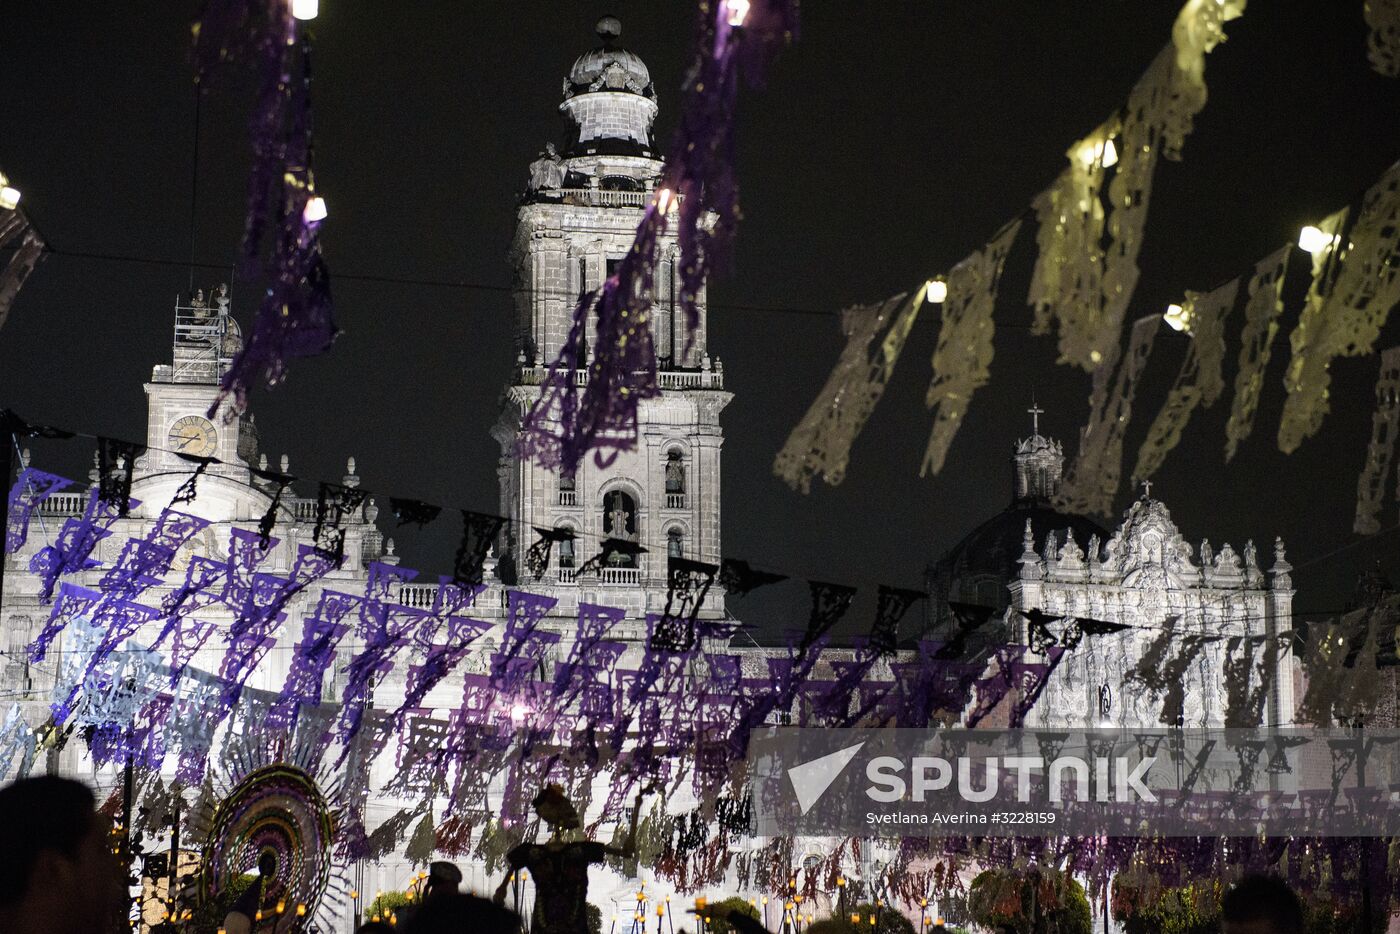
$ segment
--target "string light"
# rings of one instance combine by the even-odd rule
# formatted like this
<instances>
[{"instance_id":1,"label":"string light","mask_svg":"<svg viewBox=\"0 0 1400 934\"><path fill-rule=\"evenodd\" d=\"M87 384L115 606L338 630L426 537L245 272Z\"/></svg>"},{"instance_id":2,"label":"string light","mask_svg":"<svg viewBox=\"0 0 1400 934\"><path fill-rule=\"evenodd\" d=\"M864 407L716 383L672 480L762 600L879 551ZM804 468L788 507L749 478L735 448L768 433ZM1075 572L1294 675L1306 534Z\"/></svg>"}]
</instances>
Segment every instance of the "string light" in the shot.
<instances>
[{"instance_id":1,"label":"string light","mask_svg":"<svg viewBox=\"0 0 1400 934\"><path fill-rule=\"evenodd\" d=\"M1117 164L1119 157L1116 147L1111 137L1104 144L1101 163L1104 168L1111 167Z\"/></svg>"},{"instance_id":2,"label":"string light","mask_svg":"<svg viewBox=\"0 0 1400 934\"><path fill-rule=\"evenodd\" d=\"M679 204L672 189L666 187L658 190L655 201L658 213L662 215L673 213L678 209Z\"/></svg>"},{"instance_id":3,"label":"string light","mask_svg":"<svg viewBox=\"0 0 1400 934\"><path fill-rule=\"evenodd\" d=\"M948 290L946 280L941 277L937 277L927 281L925 288L925 298L929 303L938 304L943 302L947 299Z\"/></svg>"},{"instance_id":4,"label":"string light","mask_svg":"<svg viewBox=\"0 0 1400 934\"><path fill-rule=\"evenodd\" d=\"M1328 233L1315 226L1309 225L1302 228L1299 234L1297 242L1299 247L1315 256L1321 254L1334 246L1339 238Z\"/></svg>"},{"instance_id":5,"label":"string light","mask_svg":"<svg viewBox=\"0 0 1400 934\"><path fill-rule=\"evenodd\" d=\"M0 208L8 210L14 210L17 206L21 197L21 192L10 186L4 177L0 175Z\"/></svg>"},{"instance_id":6,"label":"string light","mask_svg":"<svg viewBox=\"0 0 1400 934\"><path fill-rule=\"evenodd\" d=\"M325 200L319 196L313 196L307 201L303 213L303 220L307 223L317 223L324 220L328 215L328 209Z\"/></svg>"},{"instance_id":7,"label":"string light","mask_svg":"<svg viewBox=\"0 0 1400 934\"><path fill-rule=\"evenodd\" d=\"M730 27L742 27L748 14L751 5L750 0L726 0L727 22Z\"/></svg>"},{"instance_id":8,"label":"string light","mask_svg":"<svg viewBox=\"0 0 1400 934\"><path fill-rule=\"evenodd\" d=\"M316 18L319 12L319 0L291 0L291 9L293 17L299 20L308 21Z\"/></svg>"},{"instance_id":9,"label":"string light","mask_svg":"<svg viewBox=\"0 0 1400 934\"><path fill-rule=\"evenodd\" d=\"M1169 305L1163 316L1165 323L1175 331L1181 332L1190 330L1191 313L1180 304L1173 303Z\"/></svg>"}]
</instances>

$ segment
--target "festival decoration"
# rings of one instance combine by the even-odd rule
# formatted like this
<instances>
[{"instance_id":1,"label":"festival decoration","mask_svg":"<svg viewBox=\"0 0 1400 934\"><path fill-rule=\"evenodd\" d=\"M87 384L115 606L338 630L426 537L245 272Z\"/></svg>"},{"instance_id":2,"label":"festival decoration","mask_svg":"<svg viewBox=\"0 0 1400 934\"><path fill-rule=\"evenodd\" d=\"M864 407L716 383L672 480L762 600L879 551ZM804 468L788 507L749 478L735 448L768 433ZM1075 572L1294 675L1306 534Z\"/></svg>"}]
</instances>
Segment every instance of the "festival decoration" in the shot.
<instances>
[{"instance_id":1,"label":"festival decoration","mask_svg":"<svg viewBox=\"0 0 1400 934\"><path fill-rule=\"evenodd\" d=\"M904 293L877 304L850 307L841 312L841 323L847 342L837 363L818 396L790 435L774 462L773 472L796 490L808 493L812 476L820 475L831 485L839 485L844 478L851 447L882 396L927 293L927 285L907 300ZM882 330L885 334L872 357L870 346Z\"/></svg>"},{"instance_id":2,"label":"festival decoration","mask_svg":"<svg viewBox=\"0 0 1400 934\"><path fill-rule=\"evenodd\" d=\"M36 748L35 732L24 719L22 705L14 702L8 707L4 719L0 723L0 776L13 776L15 781L27 776L32 766Z\"/></svg>"},{"instance_id":3,"label":"festival decoration","mask_svg":"<svg viewBox=\"0 0 1400 934\"><path fill-rule=\"evenodd\" d=\"M741 559L723 558L721 564L718 582L730 594L745 596L759 587L782 582L788 578L784 575L753 569L747 561Z\"/></svg>"},{"instance_id":4,"label":"festival decoration","mask_svg":"<svg viewBox=\"0 0 1400 934\"><path fill-rule=\"evenodd\" d=\"M307 922L328 930L333 927L335 908L325 896L340 894L346 887L333 854L336 802L328 797L311 774L287 764L273 763L255 768L234 781L212 813L195 816L204 840L199 887L201 898L212 899L241 875L255 871L264 855L271 854L276 866L271 878L262 880L257 908L269 917L289 912L313 919Z\"/></svg>"},{"instance_id":5,"label":"festival decoration","mask_svg":"<svg viewBox=\"0 0 1400 934\"><path fill-rule=\"evenodd\" d=\"M1377 72L1390 77L1400 77L1400 3L1395 0L1364 0L1363 9L1366 22L1369 28L1368 39L1368 58Z\"/></svg>"},{"instance_id":6,"label":"festival decoration","mask_svg":"<svg viewBox=\"0 0 1400 934\"><path fill-rule=\"evenodd\" d=\"M1248 284L1248 296L1244 311L1245 321L1240 340L1241 344L1231 412L1227 423L1225 457L1227 462L1233 459L1239 445L1250 435L1263 387L1263 376L1270 360L1273 341L1278 329L1278 318L1283 309L1282 296L1288 258L1293 246L1288 244L1258 262Z\"/></svg>"},{"instance_id":7,"label":"festival decoration","mask_svg":"<svg viewBox=\"0 0 1400 934\"><path fill-rule=\"evenodd\" d=\"M0 172L0 247L8 246L18 238L14 252L0 270L0 328L3 328L17 294L45 252L47 245L23 212L17 208L20 193L10 186L4 175Z\"/></svg>"},{"instance_id":8,"label":"festival decoration","mask_svg":"<svg viewBox=\"0 0 1400 934\"><path fill-rule=\"evenodd\" d=\"M1115 120L1069 148L1067 169L1032 203L1039 225L1036 239L1039 248L1027 300L1034 311L1033 334L1049 334L1052 317L1058 322L1060 361L1093 370L1093 354L1102 332L1099 312L1104 251L1102 246L1105 215L1102 198L1107 168L1117 163L1118 155L1112 139L1120 131Z\"/></svg>"},{"instance_id":9,"label":"festival decoration","mask_svg":"<svg viewBox=\"0 0 1400 934\"><path fill-rule=\"evenodd\" d=\"M1373 535L1380 531L1379 515L1385 494L1385 488L1390 479L1397 437L1400 433L1400 347L1391 347L1380 354L1380 369L1375 389L1376 397L1376 408L1372 418L1372 432L1364 464L1357 482L1357 497L1354 532L1364 535Z\"/></svg>"},{"instance_id":10,"label":"festival decoration","mask_svg":"<svg viewBox=\"0 0 1400 934\"><path fill-rule=\"evenodd\" d=\"M1104 515L1109 514L1121 479L1123 438L1129 422L1138 382L1146 365L1160 322L1156 315L1140 318L1131 329L1128 348L1114 375L1112 366L1105 365L1094 372L1089 418L1080 432L1079 451L1066 472L1060 491L1059 507L1071 512L1083 512Z\"/></svg>"},{"instance_id":11,"label":"festival decoration","mask_svg":"<svg viewBox=\"0 0 1400 934\"><path fill-rule=\"evenodd\" d=\"M1052 315L1059 321L1060 361L1093 373L1115 361L1118 336L1139 277L1137 258L1141 248L1158 156L1178 160L1193 120L1206 103L1205 56L1224 40L1223 24L1243 14L1247 0L1187 0L1173 25L1172 37L1132 89L1122 112L1068 149L1066 170L1033 204L1040 226L1037 238L1040 249L1027 301L1035 310L1035 331L1046 334ZM1105 216L1102 200L1106 178L1109 210ZM1100 246L1106 232L1108 247ZM1111 180L1105 170L1113 168Z\"/></svg>"},{"instance_id":12,"label":"festival decoration","mask_svg":"<svg viewBox=\"0 0 1400 934\"><path fill-rule=\"evenodd\" d=\"M936 410L933 426L920 470L920 475L940 473L948 449L967 411L973 393L988 381L993 353L993 327L992 318L998 286L1005 260L1020 228L1019 219L1006 226L982 249L960 262L948 274L948 295L943 306L943 318L932 360L933 378L925 398L925 407Z\"/></svg>"},{"instance_id":13,"label":"festival decoration","mask_svg":"<svg viewBox=\"0 0 1400 934\"><path fill-rule=\"evenodd\" d=\"M1284 380L1288 393L1278 431L1279 450L1289 453L1318 431L1329 408L1330 366L1335 357L1369 355L1392 308L1400 301L1400 163L1395 163L1366 194L1353 222L1348 226L1349 209L1343 209L1318 224L1325 241L1313 256L1313 281L1298 322L1290 337L1293 354Z\"/></svg>"},{"instance_id":14,"label":"festival decoration","mask_svg":"<svg viewBox=\"0 0 1400 934\"><path fill-rule=\"evenodd\" d=\"M27 539L29 520L35 509L48 497L72 484L71 480L26 466L21 471L8 496L7 519L4 554L11 554L17 551ZM8 439L2 439L8 444Z\"/></svg>"},{"instance_id":15,"label":"festival decoration","mask_svg":"<svg viewBox=\"0 0 1400 934\"><path fill-rule=\"evenodd\" d=\"M319 483L312 541L317 549L323 554L338 559L343 556L345 534L343 524L347 518L361 508L368 497L368 492L353 486L323 482Z\"/></svg>"},{"instance_id":16,"label":"festival decoration","mask_svg":"<svg viewBox=\"0 0 1400 934\"><path fill-rule=\"evenodd\" d=\"M223 404L230 403L229 417L246 410L248 393L259 376L273 386L284 378L289 359L324 353L338 332L333 320L328 270L320 252L319 231L326 214L325 201L315 192L310 91L310 36L285 3L258 4L247 0L210 0L194 30L196 79L202 93L223 63L244 56L257 59L260 85L256 112L250 126L253 160L242 248L244 270L255 271L267 240L271 241L269 265L272 279L247 339L222 379L220 393L208 414L212 418Z\"/></svg>"},{"instance_id":17,"label":"festival decoration","mask_svg":"<svg viewBox=\"0 0 1400 934\"><path fill-rule=\"evenodd\" d=\"M453 578L457 583L468 586L481 584L484 561L506 521L501 517L462 510L463 531L454 560Z\"/></svg>"},{"instance_id":18,"label":"festival decoration","mask_svg":"<svg viewBox=\"0 0 1400 934\"><path fill-rule=\"evenodd\" d=\"M525 557L525 565L531 576L538 582L543 577L549 566L553 546L557 543L574 541L575 532L568 528L545 528L535 527L536 541L530 545Z\"/></svg>"},{"instance_id":19,"label":"festival decoration","mask_svg":"<svg viewBox=\"0 0 1400 934\"><path fill-rule=\"evenodd\" d=\"M390 497L391 509L399 527L409 524L417 525L421 529L436 519L441 512L441 507L416 500L394 497Z\"/></svg>"},{"instance_id":20,"label":"festival decoration","mask_svg":"<svg viewBox=\"0 0 1400 934\"><path fill-rule=\"evenodd\" d=\"M144 449L143 445L99 436L98 441L99 480L98 490L103 501L114 506L119 517L125 517L131 505L130 496L136 459Z\"/></svg>"},{"instance_id":21,"label":"festival decoration","mask_svg":"<svg viewBox=\"0 0 1400 934\"><path fill-rule=\"evenodd\" d=\"M1233 307L1238 289L1238 279L1207 293L1188 292L1179 308L1184 330L1191 338L1184 360L1162 408L1154 420L1140 449L1133 475L1135 483L1153 476L1178 442L1191 414L1198 407L1211 408L1224 389L1223 364L1225 352L1224 321Z\"/></svg>"},{"instance_id":22,"label":"festival decoration","mask_svg":"<svg viewBox=\"0 0 1400 934\"><path fill-rule=\"evenodd\" d=\"M267 551L272 543L271 534L278 520L281 507L282 498L294 479L289 475L258 468L251 468L250 472L259 480L268 485L272 490L271 502L259 522L259 545L263 551Z\"/></svg>"}]
</instances>

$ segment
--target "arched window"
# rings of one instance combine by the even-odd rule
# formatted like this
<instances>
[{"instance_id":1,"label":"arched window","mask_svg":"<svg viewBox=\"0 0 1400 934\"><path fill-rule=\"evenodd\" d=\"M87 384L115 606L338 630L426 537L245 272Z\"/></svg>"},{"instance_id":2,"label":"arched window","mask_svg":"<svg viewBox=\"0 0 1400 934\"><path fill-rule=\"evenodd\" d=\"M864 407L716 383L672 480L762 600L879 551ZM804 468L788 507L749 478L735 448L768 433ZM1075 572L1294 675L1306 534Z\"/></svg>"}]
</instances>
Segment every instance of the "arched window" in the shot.
<instances>
[{"instance_id":1,"label":"arched window","mask_svg":"<svg viewBox=\"0 0 1400 934\"><path fill-rule=\"evenodd\" d=\"M668 558L684 558L684 539L682 530L678 528L671 528L667 533L667 552Z\"/></svg>"},{"instance_id":2,"label":"arched window","mask_svg":"<svg viewBox=\"0 0 1400 934\"><path fill-rule=\"evenodd\" d=\"M678 450L674 449L668 452L665 467L665 492L667 508L684 508L686 491L686 471L683 454Z\"/></svg>"},{"instance_id":3,"label":"arched window","mask_svg":"<svg viewBox=\"0 0 1400 934\"><path fill-rule=\"evenodd\" d=\"M612 490L604 495L602 507L603 513L603 529L606 537L630 541L637 541L637 513L636 500L629 494L621 490ZM616 553L610 557L610 566L633 568L637 567L637 555Z\"/></svg>"}]
</instances>

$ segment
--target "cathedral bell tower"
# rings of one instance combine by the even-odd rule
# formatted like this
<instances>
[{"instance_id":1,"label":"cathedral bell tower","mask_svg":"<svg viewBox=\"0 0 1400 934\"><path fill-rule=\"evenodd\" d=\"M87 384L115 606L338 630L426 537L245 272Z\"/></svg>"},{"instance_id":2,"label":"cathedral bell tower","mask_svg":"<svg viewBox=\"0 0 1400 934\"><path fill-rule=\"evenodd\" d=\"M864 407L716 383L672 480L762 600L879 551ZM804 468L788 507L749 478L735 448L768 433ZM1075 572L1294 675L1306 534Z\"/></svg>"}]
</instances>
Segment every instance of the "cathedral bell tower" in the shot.
<instances>
[{"instance_id":1,"label":"cathedral bell tower","mask_svg":"<svg viewBox=\"0 0 1400 934\"><path fill-rule=\"evenodd\" d=\"M559 587L560 610L568 613L578 600L625 606L632 618L664 608L668 555L717 563L720 553L720 412L733 396L723 390L722 365L707 354L705 293L699 294L699 328L688 348L679 300L678 249L674 230L662 237L652 317L662 395L640 403L638 449L622 453L605 469L587 457L571 477L516 458L513 452L523 415L539 395L541 380L565 342L579 297L601 286L627 252L664 167L653 147L652 127L659 107L648 69L638 56L620 47L621 23L611 15L597 22L600 45L579 57L564 80L561 110L568 129L562 153L551 143L531 166L508 259L513 265L517 368L505 395L506 405L493 434L503 448L499 467L501 512L513 519L507 548L517 556L533 541L532 527L568 528L579 537L557 550L545 583ZM638 557L625 556L596 575L574 573L608 537L636 540L648 552ZM704 616L723 615L722 601L716 596L707 600ZM592 342L579 362L578 379L585 379ZM591 341L597 323L590 320L587 332Z\"/></svg>"}]
</instances>

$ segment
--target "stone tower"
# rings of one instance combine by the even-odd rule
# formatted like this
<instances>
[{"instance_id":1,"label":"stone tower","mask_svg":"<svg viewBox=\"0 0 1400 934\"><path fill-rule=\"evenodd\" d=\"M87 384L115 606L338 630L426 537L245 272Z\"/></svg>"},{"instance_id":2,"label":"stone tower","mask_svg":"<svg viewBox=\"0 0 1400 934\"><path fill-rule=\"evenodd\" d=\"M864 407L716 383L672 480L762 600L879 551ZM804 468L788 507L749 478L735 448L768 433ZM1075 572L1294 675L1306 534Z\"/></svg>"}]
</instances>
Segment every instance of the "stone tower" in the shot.
<instances>
[{"instance_id":1,"label":"stone tower","mask_svg":"<svg viewBox=\"0 0 1400 934\"><path fill-rule=\"evenodd\" d=\"M707 354L705 294L699 296L699 329L688 347L679 303L678 250L674 230L662 239L652 320L662 396L641 403L639 445L602 469L587 457L572 477L513 456L523 415L538 396L541 380L566 340L579 297L600 286L626 254L664 168L653 144L653 123L659 109L648 69L638 56L620 47L621 23L607 16L596 24L601 45L579 56L564 81L560 106L568 130L562 152L551 144L531 166L508 258L514 270L517 368L505 394L505 408L493 434L503 449L499 465L500 511L513 520L505 549L518 556L533 541L532 527L568 527L579 537L573 546L561 548L545 583L558 586L559 612L571 612L578 599L625 607L633 618L664 607L668 555L715 562L720 556L720 413L732 396L723 390L723 368ZM574 573L607 537L637 540L648 552L580 578ZM723 612L718 598L712 598L705 616ZM589 322L587 355L591 357L595 322ZM579 359L578 379L586 378L585 359Z\"/></svg>"}]
</instances>

